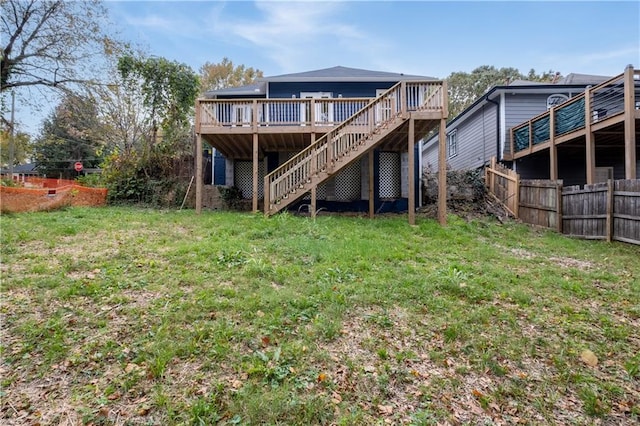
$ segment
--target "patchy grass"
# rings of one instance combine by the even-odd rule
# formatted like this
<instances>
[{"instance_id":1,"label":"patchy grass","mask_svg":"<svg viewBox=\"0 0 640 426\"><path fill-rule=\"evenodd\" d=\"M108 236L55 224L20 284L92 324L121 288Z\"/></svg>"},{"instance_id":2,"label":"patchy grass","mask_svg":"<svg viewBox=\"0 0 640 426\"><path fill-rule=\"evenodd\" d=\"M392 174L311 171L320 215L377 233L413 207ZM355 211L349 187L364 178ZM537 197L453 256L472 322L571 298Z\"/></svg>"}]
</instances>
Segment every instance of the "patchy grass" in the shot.
<instances>
[{"instance_id":1,"label":"patchy grass","mask_svg":"<svg viewBox=\"0 0 640 426\"><path fill-rule=\"evenodd\" d=\"M252 214L173 212L119 208L88 209L74 208L63 211L2 216L1 418L3 424L317 424L550 424L638 424L640 412L640 247L615 243L579 241L513 223L499 224L488 219L467 222L452 216L446 229L423 217L414 228L401 216L376 218L324 216L314 220L283 214L269 219Z\"/></svg>"}]
</instances>

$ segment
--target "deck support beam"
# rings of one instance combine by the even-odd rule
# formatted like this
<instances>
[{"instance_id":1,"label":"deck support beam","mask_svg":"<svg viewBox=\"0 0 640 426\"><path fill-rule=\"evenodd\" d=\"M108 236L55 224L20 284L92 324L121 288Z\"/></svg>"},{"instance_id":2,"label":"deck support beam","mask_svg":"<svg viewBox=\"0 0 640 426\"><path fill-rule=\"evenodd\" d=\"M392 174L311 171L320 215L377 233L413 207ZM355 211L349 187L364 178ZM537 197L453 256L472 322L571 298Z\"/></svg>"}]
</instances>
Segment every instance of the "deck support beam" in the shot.
<instances>
[{"instance_id":1,"label":"deck support beam","mask_svg":"<svg viewBox=\"0 0 640 426\"><path fill-rule=\"evenodd\" d=\"M437 214L440 225L446 225L447 220L446 216L447 204L447 187L446 176L447 172L446 157L446 118L444 117L440 120L439 133L439 149L438 172L438 203Z\"/></svg>"},{"instance_id":2,"label":"deck support beam","mask_svg":"<svg viewBox=\"0 0 640 426\"><path fill-rule=\"evenodd\" d=\"M195 173L196 187L196 197L195 206L196 214L201 214L203 201L202 199L203 183L203 152L202 137L199 132L196 136L196 169Z\"/></svg>"},{"instance_id":3,"label":"deck support beam","mask_svg":"<svg viewBox=\"0 0 640 426\"><path fill-rule=\"evenodd\" d=\"M558 171L557 150L557 146L555 142L555 108L552 108L549 115L550 119L549 120L550 139L549 143L550 165L550 180L558 180Z\"/></svg>"},{"instance_id":4,"label":"deck support beam","mask_svg":"<svg viewBox=\"0 0 640 426\"><path fill-rule=\"evenodd\" d=\"M311 199L310 210L311 216L315 221L316 215L316 208L317 202L316 204L317 190L317 186L313 185L311 189Z\"/></svg>"},{"instance_id":5,"label":"deck support beam","mask_svg":"<svg viewBox=\"0 0 640 426\"><path fill-rule=\"evenodd\" d=\"M253 134L253 156L252 164L253 168L252 189L252 210L254 213L258 212L258 163L259 159L258 152L259 154L258 145L258 135L255 131Z\"/></svg>"},{"instance_id":6,"label":"deck support beam","mask_svg":"<svg viewBox=\"0 0 640 426\"><path fill-rule=\"evenodd\" d=\"M636 140L635 117L634 68L630 65L625 68L624 77L624 100L625 110L624 128L625 150L625 179L637 179L636 160Z\"/></svg>"},{"instance_id":7,"label":"deck support beam","mask_svg":"<svg viewBox=\"0 0 640 426\"><path fill-rule=\"evenodd\" d=\"M408 220L410 225L415 225L416 220L415 213L416 200L415 199L415 153L414 149L415 129L415 122L413 117L409 118L408 141Z\"/></svg>"},{"instance_id":8,"label":"deck support beam","mask_svg":"<svg viewBox=\"0 0 640 426\"><path fill-rule=\"evenodd\" d=\"M594 184L596 179L595 172L595 138L591 128L591 90L588 88L585 92L585 138L586 160L586 184Z\"/></svg>"}]
</instances>

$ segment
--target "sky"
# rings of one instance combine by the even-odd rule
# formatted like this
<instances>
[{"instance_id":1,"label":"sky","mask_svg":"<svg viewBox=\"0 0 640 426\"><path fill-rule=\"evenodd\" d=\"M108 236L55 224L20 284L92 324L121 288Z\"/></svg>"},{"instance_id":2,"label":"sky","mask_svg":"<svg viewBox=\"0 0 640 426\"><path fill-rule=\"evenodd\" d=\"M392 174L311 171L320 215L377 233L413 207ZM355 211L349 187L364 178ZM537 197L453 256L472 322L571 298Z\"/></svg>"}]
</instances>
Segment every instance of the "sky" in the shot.
<instances>
[{"instance_id":1,"label":"sky","mask_svg":"<svg viewBox=\"0 0 640 426\"><path fill-rule=\"evenodd\" d=\"M489 1L301 1L106 1L113 27L121 39L128 40L150 54L188 64L196 73L205 62L218 63L226 56L235 64L260 69L268 76L340 66L444 78L456 71L470 72L478 66L515 67L525 74L532 68L538 72L553 71L613 76L622 73L627 64L640 68L640 1L580 1L559 2ZM32 114L28 130L33 131L35 118Z\"/></svg>"}]
</instances>

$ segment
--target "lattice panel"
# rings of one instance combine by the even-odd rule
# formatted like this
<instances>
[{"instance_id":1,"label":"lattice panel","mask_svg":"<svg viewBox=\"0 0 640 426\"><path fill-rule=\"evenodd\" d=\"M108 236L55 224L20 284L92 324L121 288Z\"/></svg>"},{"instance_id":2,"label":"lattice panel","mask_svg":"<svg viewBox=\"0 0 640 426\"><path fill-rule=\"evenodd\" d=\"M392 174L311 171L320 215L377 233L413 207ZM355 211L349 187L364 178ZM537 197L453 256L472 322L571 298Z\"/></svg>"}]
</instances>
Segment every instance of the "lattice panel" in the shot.
<instances>
[{"instance_id":1,"label":"lattice panel","mask_svg":"<svg viewBox=\"0 0 640 426\"><path fill-rule=\"evenodd\" d=\"M361 192L360 169L360 161L355 161L342 169L335 177L335 198L339 201L351 201L360 199Z\"/></svg>"},{"instance_id":2,"label":"lattice panel","mask_svg":"<svg viewBox=\"0 0 640 426\"><path fill-rule=\"evenodd\" d=\"M401 163L400 154L393 152L380 152L379 157L379 194L380 198L397 198L401 197Z\"/></svg>"},{"instance_id":3,"label":"lattice panel","mask_svg":"<svg viewBox=\"0 0 640 426\"><path fill-rule=\"evenodd\" d=\"M248 199L252 198L253 190L253 166L251 161L236 161L234 169L234 183L242 192L243 198ZM264 161L260 161L258 164L258 198L263 198L264 194L263 187L264 187L265 165Z\"/></svg>"}]
</instances>

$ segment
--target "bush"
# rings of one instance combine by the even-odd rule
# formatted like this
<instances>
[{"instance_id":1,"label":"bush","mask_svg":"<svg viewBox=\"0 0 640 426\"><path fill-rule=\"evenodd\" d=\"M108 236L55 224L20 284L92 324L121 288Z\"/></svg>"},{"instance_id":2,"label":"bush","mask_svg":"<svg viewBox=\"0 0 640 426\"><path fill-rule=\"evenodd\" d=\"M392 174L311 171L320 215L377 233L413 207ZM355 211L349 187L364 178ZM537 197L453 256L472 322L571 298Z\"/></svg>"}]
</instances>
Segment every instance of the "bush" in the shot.
<instances>
[{"instance_id":1,"label":"bush","mask_svg":"<svg viewBox=\"0 0 640 426\"><path fill-rule=\"evenodd\" d=\"M242 191L238 187L234 186L217 186L221 197L224 202L229 209L240 209L243 198Z\"/></svg>"}]
</instances>

